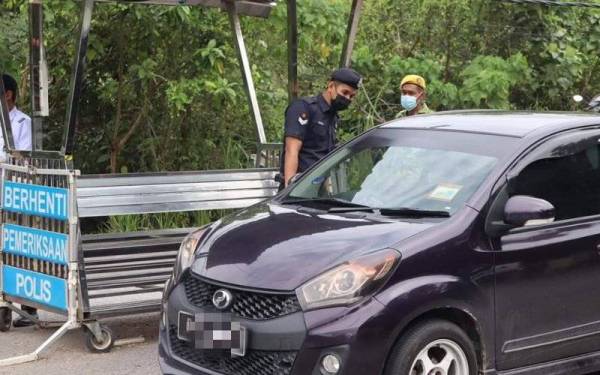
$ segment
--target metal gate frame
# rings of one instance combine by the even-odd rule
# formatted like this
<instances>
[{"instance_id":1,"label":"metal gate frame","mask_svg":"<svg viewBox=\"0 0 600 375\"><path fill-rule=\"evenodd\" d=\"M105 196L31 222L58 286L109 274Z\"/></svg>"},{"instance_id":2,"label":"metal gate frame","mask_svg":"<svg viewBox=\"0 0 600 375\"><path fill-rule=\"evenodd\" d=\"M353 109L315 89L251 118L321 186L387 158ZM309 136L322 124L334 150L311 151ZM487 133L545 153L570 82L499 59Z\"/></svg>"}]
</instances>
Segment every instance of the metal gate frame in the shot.
<instances>
[{"instance_id":1,"label":"metal gate frame","mask_svg":"<svg viewBox=\"0 0 600 375\"><path fill-rule=\"evenodd\" d=\"M61 337L68 331L82 326L82 318L79 270L81 258L81 254L78 246L80 238L76 196L76 179L80 171L67 169L64 160L56 159L41 159L17 158L9 157L8 162L0 164L2 171L0 197L2 204L0 211L2 219L2 235L0 239L0 307L6 308L28 318L33 318L12 304L13 302L26 304L44 310L65 315L67 319L63 322L59 329L55 332L32 353L0 360L0 367L37 360L42 352ZM48 276L56 277L58 263L8 252L4 251L4 227L11 224L25 226L29 228L67 235L66 254L67 261L66 290L66 310L55 309L43 304L20 297L5 294L4 277L4 267L9 263L13 268L26 270ZM45 217L38 215L5 209L5 191L4 187L6 182L18 183L29 186L56 187L52 185L62 185L61 189L67 190L68 194L67 200L68 204L66 221ZM56 232L57 226L63 232ZM62 168L56 168L62 164Z\"/></svg>"}]
</instances>

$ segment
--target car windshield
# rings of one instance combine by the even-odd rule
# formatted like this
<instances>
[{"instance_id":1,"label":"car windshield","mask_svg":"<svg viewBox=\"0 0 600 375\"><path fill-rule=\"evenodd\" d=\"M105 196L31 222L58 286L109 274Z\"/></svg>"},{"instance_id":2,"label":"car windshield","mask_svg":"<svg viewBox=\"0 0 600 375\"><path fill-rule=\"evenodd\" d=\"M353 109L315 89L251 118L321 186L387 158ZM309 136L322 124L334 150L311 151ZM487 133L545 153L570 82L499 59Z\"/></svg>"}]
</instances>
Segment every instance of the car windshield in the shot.
<instances>
[{"instance_id":1,"label":"car windshield","mask_svg":"<svg viewBox=\"0 0 600 375\"><path fill-rule=\"evenodd\" d=\"M504 136L436 130L427 130L383 128L371 132L355 141L344 146L313 169L299 181L284 199L282 203L318 202L344 211L378 209L382 212L411 213L433 214L430 216L448 216L462 207L478 188L502 155L510 151L516 139Z\"/></svg>"}]
</instances>

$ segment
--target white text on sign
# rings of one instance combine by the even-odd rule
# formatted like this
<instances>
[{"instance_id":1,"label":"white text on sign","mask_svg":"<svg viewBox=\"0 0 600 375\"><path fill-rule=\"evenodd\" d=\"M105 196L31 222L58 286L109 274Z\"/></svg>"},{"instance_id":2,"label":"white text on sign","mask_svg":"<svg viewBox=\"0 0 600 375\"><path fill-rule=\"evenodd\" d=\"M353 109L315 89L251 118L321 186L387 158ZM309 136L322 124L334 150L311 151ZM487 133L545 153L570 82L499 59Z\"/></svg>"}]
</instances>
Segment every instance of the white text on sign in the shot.
<instances>
[{"instance_id":1,"label":"white text on sign","mask_svg":"<svg viewBox=\"0 0 600 375\"><path fill-rule=\"evenodd\" d=\"M60 264L67 264L67 248L68 236L65 234L25 227L13 224L4 224L2 230L3 243L2 251L9 253L44 260Z\"/></svg>"},{"instance_id":2,"label":"white text on sign","mask_svg":"<svg viewBox=\"0 0 600 375\"><path fill-rule=\"evenodd\" d=\"M52 298L51 289L51 285L50 281L46 280L35 279L35 278L21 274L16 274L16 290L18 295L24 295L30 299L42 302L46 304L49 304Z\"/></svg>"},{"instance_id":3,"label":"white text on sign","mask_svg":"<svg viewBox=\"0 0 600 375\"><path fill-rule=\"evenodd\" d=\"M59 219L66 220L68 216L68 189L48 187L39 185L18 183L6 181L4 185L3 198L3 208L9 211L18 212L34 215Z\"/></svg>"},{"instance_id":4,"label":"white text on sign","mask_svg":"<svg viewBox=\"0 0 600 375\"><path fill-rule=\"evenodd\" d=\"M65 279L36 272L17 268L5 265L2 268L2 283L5 294L52 307L61 310L67 310L67 283Z\"/></svg>"}]
</instances>

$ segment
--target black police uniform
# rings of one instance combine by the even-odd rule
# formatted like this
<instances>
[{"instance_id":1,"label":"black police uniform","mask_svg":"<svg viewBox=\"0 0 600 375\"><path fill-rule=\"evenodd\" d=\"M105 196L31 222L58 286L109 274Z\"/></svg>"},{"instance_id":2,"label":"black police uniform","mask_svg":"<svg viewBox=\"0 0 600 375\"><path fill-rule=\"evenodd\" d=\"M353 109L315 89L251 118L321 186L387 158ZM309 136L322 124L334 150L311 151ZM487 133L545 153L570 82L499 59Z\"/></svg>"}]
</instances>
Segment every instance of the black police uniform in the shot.
<instances>
[{"instance_id":1,"label":"black police uniform","mask_svg":"<svg viewBox=\"0 0 600 375\"><path fill-rule=\"evenodd\" d=\"M350 103L340 107L338 103L328 104L323 95L318 95L295 100L286 108L284 138L284 146L281 154L279 182L281 191L284 185L285 149L285 137L294 137L304 142L299 152L298 168L297 172L301 173L305 171L335 148L337 143L336 131L339 121L336 107L343 109ZM330 80L344 83L356 89L360 86L362 78L357 72L349 68L341 68L332 73ZM339 100L337 97L334 101Z\"/></svg>"},{"instance_id":2,"label":"black police uniform","mask_svg":"<svg viewBox=\"0 0 600 375\"><path fill-rule=\"evenodd\" d=\"M288 107L286 111L284 137L295 137L303 142L299 154L298 173L303 172L334 149L337 142L336 131L339 120L339 116L326 101L321 93L315 96L298 99L292 102ZM285 154L285 146L281 158L281 173L283 177Z\"/></svg>"}]
</instances>

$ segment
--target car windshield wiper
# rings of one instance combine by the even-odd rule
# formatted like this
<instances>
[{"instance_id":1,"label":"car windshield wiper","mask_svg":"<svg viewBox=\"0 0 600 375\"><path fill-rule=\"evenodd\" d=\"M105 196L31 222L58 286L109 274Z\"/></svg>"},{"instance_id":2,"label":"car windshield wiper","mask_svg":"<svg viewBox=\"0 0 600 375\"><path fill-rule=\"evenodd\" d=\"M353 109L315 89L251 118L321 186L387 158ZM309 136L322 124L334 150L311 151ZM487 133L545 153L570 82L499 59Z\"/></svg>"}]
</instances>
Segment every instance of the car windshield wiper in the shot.
<instances>
[{"instance_id":1,"label":"car windshield wiper","mask_svg":"<svg viewBox=\"0 0 600 375\"><path fill-rule=\"evenodd\" d=\"M329 210L329 212L335 212L330 210L339 209L343 210L348 209L371 209L370 207L355 203L345 200L339 198L329 197L316 197L314 198L302 198L294 199L294 198L281 201L282 204L292 204L315 203L321 203L332 206Z\"/></svg>"},{"instance_id":2,"label":"car windshield wiper","mask_svg":"<svg viewBox=\"0 0 600 375\"><path fill-rule=\"evenodd\" d=\"M385 216L397 216L420 217L450 217L449 213L445 211L422 210L410 208L395 208L391 209L385 208L376 208L365 206L358 206L354 207L333 207L328 210L328 212L333 213L354 212L359 211L374 212L380 215Z\"/></svg>"},{"instance_id":3,"label":"car windshield wiper","mask_svg":"<svg viewBox=\"0 0 600 375\"><path fill-rule=\"evenodd\" d=\"M383 216L397 216L420 217L450 217L450 213L446 211L424 210L406 207L394 208L375 208L341 199L330 197L317 197L313 198L302 198L285 200L280 203L285 204L322 203L332 206L326 212L333 213L354 212L359 211L374 212Z\"/></svg>"},{"instance_id":4,"label":"car windshield wiper","mask_svg":"<svg viewBox=\"0 0 600 375\"><path fill-rule=\"evenodd\" d=\"M327 212L331 213L335 213L352 212L359 211L374 212L378 209L367 206L359 205L357 204L356 206L338 207L333 207L329 208Z\"/></svg>"},{"instance_id":5,"label":"car windshield wiper","mask_svg":"<svg viewBox=\"0 0 600 375\"><path fill-rule=\"evenodd\" d=\"M382 208L378 209L379 213L384 216L400 216L423 217L450 217L450 213L446 211L424 210L412 208L404 207L398 208Z\"/></svg>"}]
</instances>

